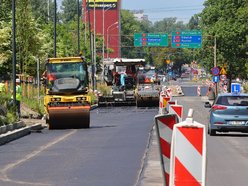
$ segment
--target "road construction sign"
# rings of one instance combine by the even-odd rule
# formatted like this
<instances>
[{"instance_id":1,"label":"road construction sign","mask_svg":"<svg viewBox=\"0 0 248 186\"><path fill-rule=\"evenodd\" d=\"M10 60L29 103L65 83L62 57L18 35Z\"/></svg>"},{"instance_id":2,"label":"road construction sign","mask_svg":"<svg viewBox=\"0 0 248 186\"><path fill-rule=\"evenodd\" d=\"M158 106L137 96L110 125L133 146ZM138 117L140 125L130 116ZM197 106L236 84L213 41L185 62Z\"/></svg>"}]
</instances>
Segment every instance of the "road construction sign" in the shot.
<instances>
[{"instance_id":1,"label":"road construction sign","mask_svg":"<svg viewBox=\"0 0 248 186\"><path fill-rule=\"evenodd\" d=\"M219 74L222 75L226 75L227 73L224 67L222 67Z\"/></svg>"}]
</instances>

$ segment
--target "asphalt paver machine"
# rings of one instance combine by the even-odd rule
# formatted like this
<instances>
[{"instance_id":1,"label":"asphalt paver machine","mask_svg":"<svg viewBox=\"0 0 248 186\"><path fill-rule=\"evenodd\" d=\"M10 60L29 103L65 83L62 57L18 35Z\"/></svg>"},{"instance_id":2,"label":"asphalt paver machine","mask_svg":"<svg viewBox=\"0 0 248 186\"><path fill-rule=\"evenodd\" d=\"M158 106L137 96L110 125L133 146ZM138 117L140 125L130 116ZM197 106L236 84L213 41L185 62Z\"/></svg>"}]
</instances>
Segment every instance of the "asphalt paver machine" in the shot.
<instances>
[{"instance_id":1,"label":"asphalt paver machine","mask_svg":"<svg viewBox=\"0 0 248 186\"><path fill-rule=\"evenodd\" d=\"M137 72L138 68L145 65L145 59L134 59L118 58L116 59L112 59L108 61L105 61L104 66L104 80L108 86L112 86L111 92L110 95L103 95L99 96L98 103L99 107L100 106L114 105L112 106L120 105L136 105L135 91L137 83Z\"/></svg>"}]
</instances>

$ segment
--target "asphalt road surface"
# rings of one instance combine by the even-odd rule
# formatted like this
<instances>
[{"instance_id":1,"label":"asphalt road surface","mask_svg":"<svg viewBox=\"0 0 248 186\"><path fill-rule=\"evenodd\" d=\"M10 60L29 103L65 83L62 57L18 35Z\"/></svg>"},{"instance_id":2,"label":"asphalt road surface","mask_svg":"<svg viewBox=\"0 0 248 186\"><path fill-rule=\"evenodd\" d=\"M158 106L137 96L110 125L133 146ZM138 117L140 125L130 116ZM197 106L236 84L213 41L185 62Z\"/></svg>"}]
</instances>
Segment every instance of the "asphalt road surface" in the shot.
<instances>
[{"instance_id":1,"label":"asphalt road surface","mask_svg":"<svg viewBox=\"0 0 248 186\"><path fill-rule=\"evenodd\" d=\"M153 124L153 117L159 112L157 108L147 109L149 108L137 109L134 107L119 107L115 108L100 108L92 111L91 116L91 129L69 130L54 130L50 131L46 129L39 133L35 133L12 142L0 147L0 185L49 185L70 186L74 185L81 186L129 186L136 185L139 179L144 161L144 156L148 143Z\"/></svg>"},{"instance_id":2,"label":"asphalt road surface","mask_svg":"<svg viewBox=\"0 0 248 186\"><path fill-rule=\"evenodd\" d=\"M248 186L248 179L247 175L248 167L248 134L244 133L218 133L218 136L211 136L207 135L207 166L206 185L209 186ZM208 115L209 109L204 108L204 103L203 98L199 97L194 97L191 96L187 97L176 98L180 104L184 104L184 119L190 107L194 109L194 120L207 126L208 120Z\"/></svg>"},{"instance_id":3,"label":"asphalt road surface","mask_svg":"<svg viewBox=\"0 0 248 186\"><path fill-rule=\"evenodd\" d=\"M0 185L8 186L33 185L86 186L129 186L138 185L144 161L144 157L153 124L153 119L159 109L137 109L134 107L120 107L110 108L100 108L92 111L91 116L91 128L79 130L57 130L49 131L45 129L40 133L35 133L0 147ZM248 167L248 144L247 146L248 135L243 133L220 133L216 136L211 136L207 135L207 166L206 185L211 186L248 186L248 181L247 175ZM194 120L200 123L207 125L208 121L209 110L204 107L204 102L203 97L191 96L193 93L189 91L189 96L177 97L178 103L184 105L184 119L190 107L194 109ZM196 92L194 88L189 90Z\"/></svg>"}]
</instances>

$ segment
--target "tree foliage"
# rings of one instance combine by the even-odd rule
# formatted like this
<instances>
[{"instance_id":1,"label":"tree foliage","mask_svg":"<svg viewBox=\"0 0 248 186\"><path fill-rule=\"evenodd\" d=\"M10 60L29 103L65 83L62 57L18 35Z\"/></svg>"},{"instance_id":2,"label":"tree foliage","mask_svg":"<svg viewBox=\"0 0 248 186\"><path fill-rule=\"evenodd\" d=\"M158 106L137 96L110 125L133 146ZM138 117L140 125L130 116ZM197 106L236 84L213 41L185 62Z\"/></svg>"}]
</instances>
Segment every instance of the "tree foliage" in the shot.
<instances>
[{"instance_id":1,"label":"tree foliage","mask_svg":"<svg viewBox=\"0 0 248 186\"><path fill-rule=\"evenodd\" d=\"M179 21L174 17L161 20L153 23L148 20L140 21L136 20L132 12L127 10L121 10L121 49L122 57L129 58L145 58L148 63L155 65L160 68L166 69L165 59L169 58L174 62L174 68L179 69L182 64L197 60L205 67L209 69L213 67L214 52L214 36L217 40L217 65L227 64L229 68L228 71L234 77L247 78L248 70L248 26L248 4L247 0L205 0L204 9L200 14L193 15L188 24ZM16 24L17 34L17 69L19 73L25 73L32 75L36 75L36 60L40 59L43 64L47 57L53 57L54 43L54 0L22 0L16 2L16 15L17 20ZM189 30L201 29L203 33L203 48L195 50L193 49L175 49L171 48L171 37L169 37L169 47L134 47L134 33L169 33L179 30ZM77 0L62 0L62 5L57 17L57 57L78 55L77 40ZM11 7L11 1L7 0L1 0L0 10L0 76L11 77L12 61L12 29L11 20L12 16ZM80 22L80 48L88 62L92 62L91 58L90 37L88 30L85 30L85 23ZM100 69L102 42L102 37L97 37L96 46L99 54L97 57L97 65ZM82 8L80 0L80 14Z\"/></svg>"},{"instance_id":2,"label":"tree foliage","mask_svg":"<svg viewBox=\"0 0 248 186\"><path fill-rule=\"evenodd\" d=\"M212 41L205 41L204 44L204 52L202 52L203 56L208 63L208 64L213 63L206 55L206 51L209 51L210 42L213 47L213 37L214 35L217 39L217 55L218 53L217 64L220 65L227 64L229 68L228 69L228 73L231 79L232 78L240 76L242 78L247 78L247 73L243 70L248 61L247 60L247 50L248 52L247 41L248 29L247 25L248 23L247 4L246 0L233 1L235 0L208 0L204 3L205 7L203 11L200 15L201 19L201 27L204 32L204 35L207 35Z\"/></svg>"}]
</instances>

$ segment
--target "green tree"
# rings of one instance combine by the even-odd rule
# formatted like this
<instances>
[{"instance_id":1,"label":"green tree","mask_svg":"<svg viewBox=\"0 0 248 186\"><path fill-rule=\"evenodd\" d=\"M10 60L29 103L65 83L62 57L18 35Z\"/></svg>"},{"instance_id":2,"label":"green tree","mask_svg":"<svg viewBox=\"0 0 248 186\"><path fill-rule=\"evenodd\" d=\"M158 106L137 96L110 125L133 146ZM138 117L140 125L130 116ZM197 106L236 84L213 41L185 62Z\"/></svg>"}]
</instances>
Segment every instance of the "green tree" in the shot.
<instances>
[{"instance_id":1,"label":"green tree","mask_svg":"<svg viewBox=\"0 0 248 186\"><path fill-rule=\"evenodd\" d=\"M246 36L247 38L248 29L247 25L248 21L247 14L247 1L245 0L233 1L235 0L208 0L204 3L205 7L203 11L200 15L201 19L201 27L204 31L204 35L216 36L217 40L217 64L220 65L227 63L228 65L228 74L230 79L232 79L239 76L241 78L247 77L247 73L243 70L247 61L247 52L248 48L246 43L247 41ZM203 47L204 52L201 54L205 55L210 51L209 46L213 46L213 42L213 38L211 38L212 41L206 40L203 42L204 48ZM213 63L208 57L204 56L208 64Z\"/></svg>"},{"instance_id":2,"label":"green tree","mask_svg":"<svg viewBox=\"0 0 248 186\"><path fill-rule=\"evenodd\" d=\"M34 17L38 22L39 24L43 24L48 23L49 19L50 16L53 15L53 12L50 11L52 11L50 7L53 7L53 1L49 0L38 0L40 1L35 0L31 0L32 12L32 13Z\"/></svg>"},{"instance_id":3,"label":"green tree","mask_svg":"<svg viewBox=\"0 0 248 186\"><path fill-rule=\"evenodd\" d=\"M16 33L17 39L16 38L17 44L17 72L20 73L24 74L35 75L36 73L36 59L42 57L47 52L41 51L44 49L43 44L47 44L46 43L42 43L42 40L44 40L45 35L37 22L33 17L32 14L32 10L30 0L25 0L21 1L18 1L17 6L16 4L17 9L16 14L17 12L16 18L17 16L17 35Z\"/></svg>"},{"instance_id":4,"label":"green tree","mask_svg":"<svg viewBox=\"0 0 248 186\"><path fill-rule=\"evenodd\" d=\"M12 58L11 53L12 55L11 40L11 20L12 16L11 11L11 1L7 0L2 0L0 6L0 51L0 77L4 79L9 79L11 70Z\"/></svg>"},{"instance_id":5,"label":"green tree","mask_svg":"<svg viewBox=\"0 0 248 186\"><path fill-rule=\"evenodd\" d=\"M140 25L139 21L136 20L134 16L130 11L126 10L122 10L121 13L121 39L122 43L121 52L122 56L126 58L133 58L138 56L140 52L140 49L138 48L134 48L134 44L133 35L135 33L140 33L141 31Z\"/></svg>"},{"instance_id":6,"label":"green tree","mask_svg":"<svg viewBox=\"0 0 248 186\"><path fill-rule=\"evenodd\" d=\"M63 0L62 2L62 6L61 8L63 13L62 16L62 20L66 23L67 23L73 20L78 14L77 10L78 8L78 1L76 0ZM80 1L79 4L80 5L79 9L81 10L82 8L82 1ZM80 11L80 15L81 17L81 13L82 11Z\"/></svg>"}]
</instances>

